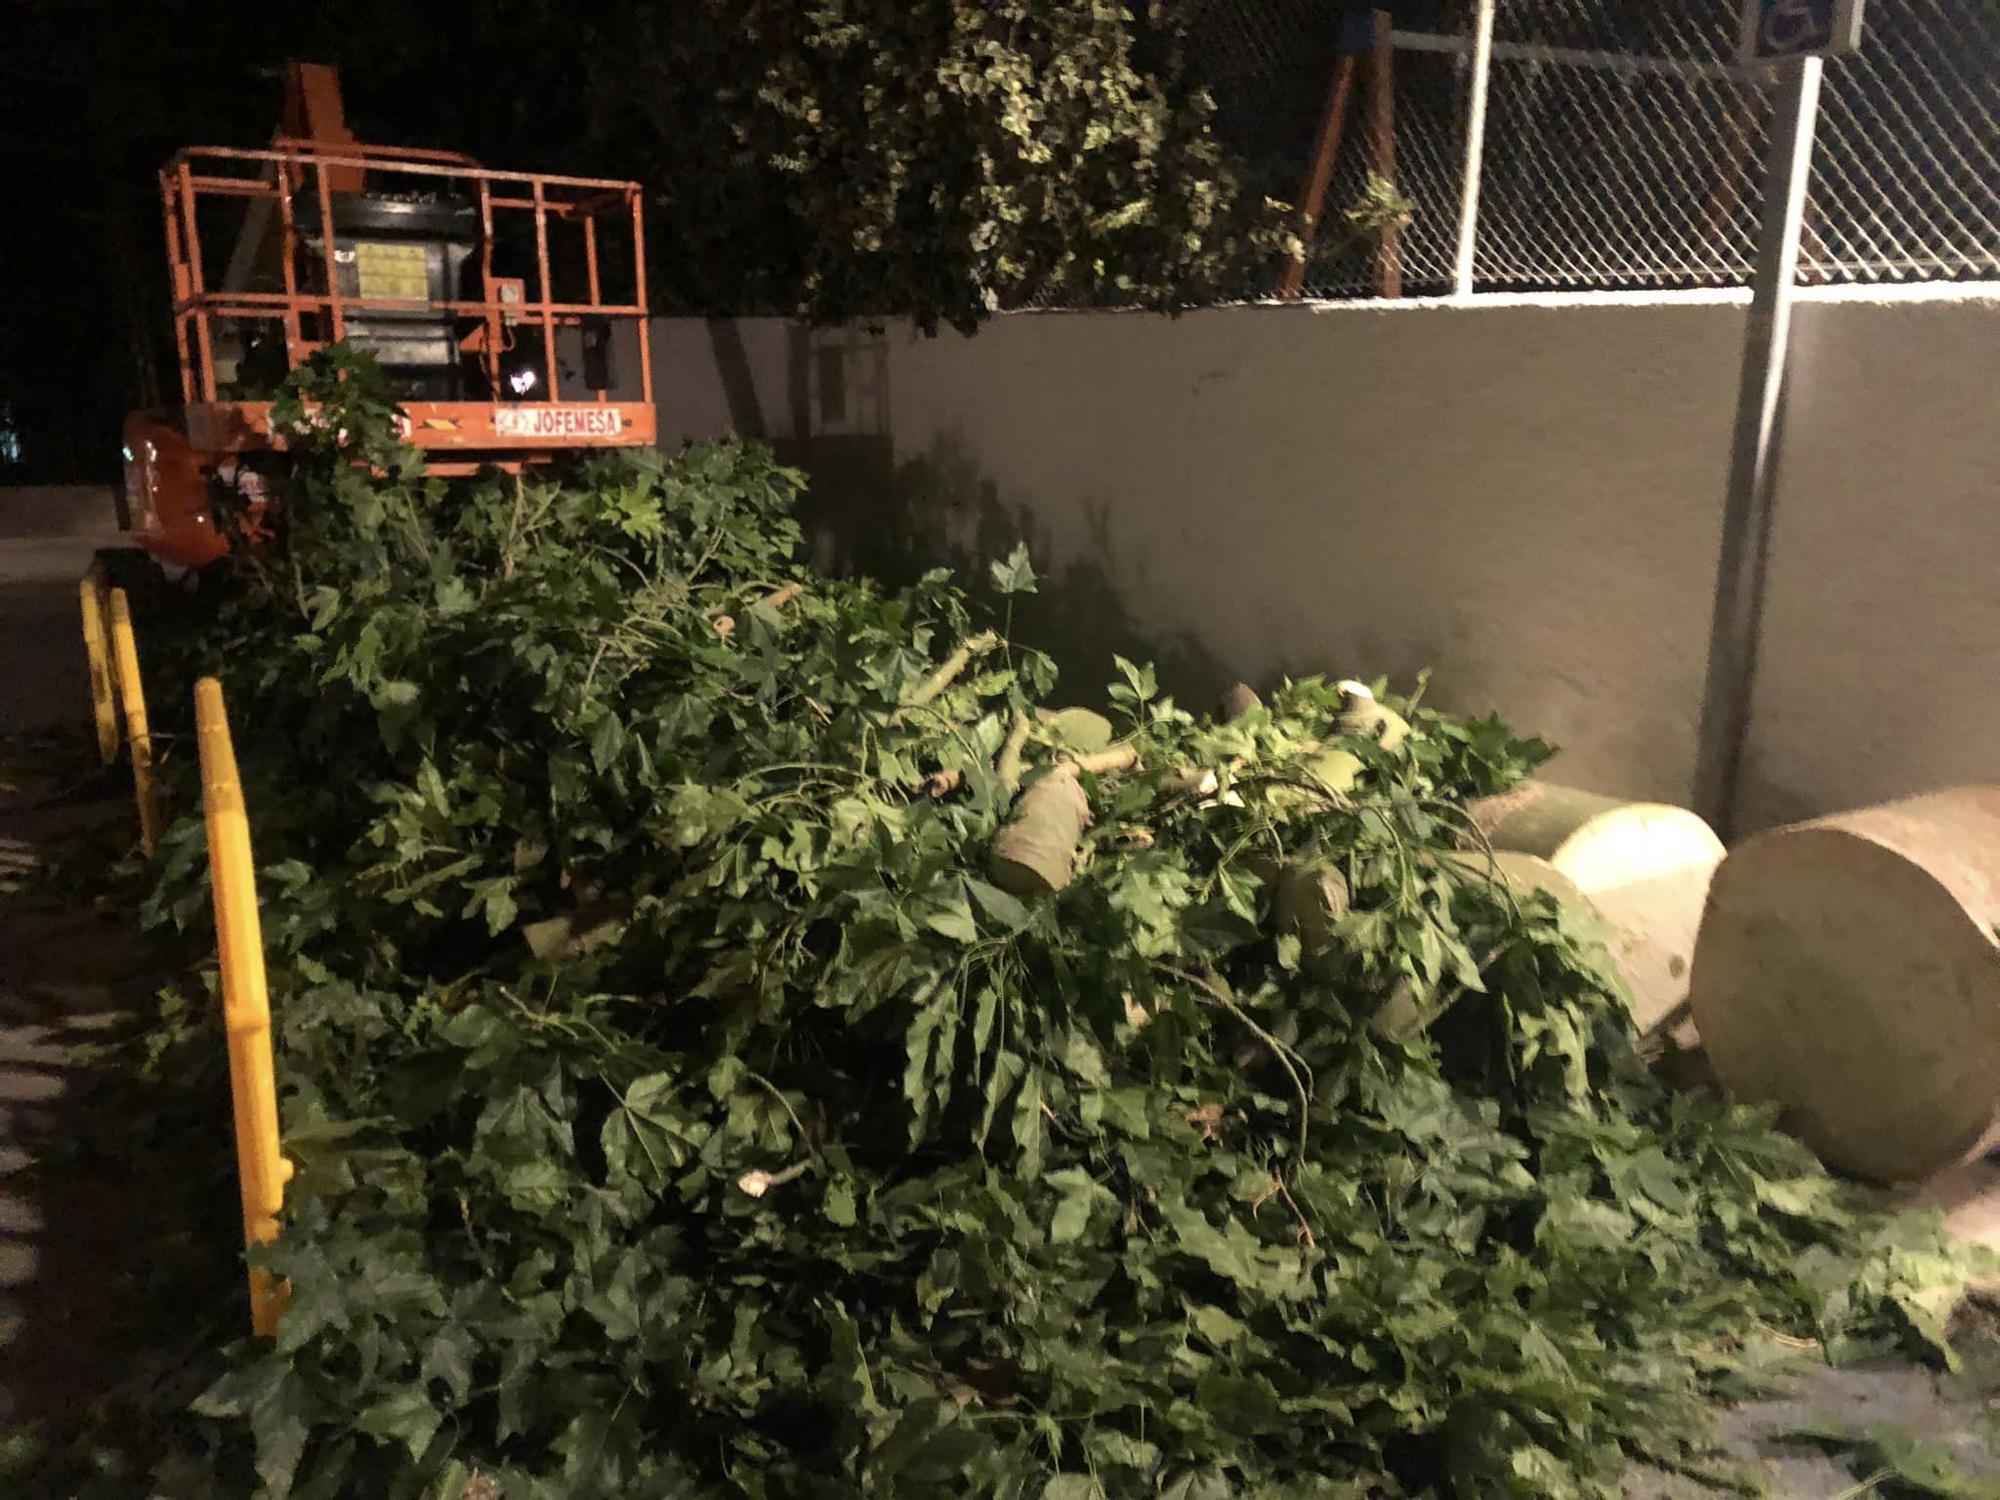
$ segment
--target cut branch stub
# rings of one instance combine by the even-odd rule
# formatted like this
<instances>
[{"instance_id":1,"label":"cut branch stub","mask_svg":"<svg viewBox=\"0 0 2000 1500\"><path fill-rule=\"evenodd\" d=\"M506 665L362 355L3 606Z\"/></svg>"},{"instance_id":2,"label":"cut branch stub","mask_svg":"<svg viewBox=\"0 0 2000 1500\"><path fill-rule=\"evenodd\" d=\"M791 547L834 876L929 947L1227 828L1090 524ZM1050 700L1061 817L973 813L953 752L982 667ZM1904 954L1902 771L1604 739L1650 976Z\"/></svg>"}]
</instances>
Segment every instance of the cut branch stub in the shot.
<instances>
[{"instance_id":1,"label":"cut branch stub","mask_svg":"<svg viewBox=\"0 0 2000 1500\"><path fill-rule=\"evenodd\" d=\"M998 647L1002 643L999 633L988 630L970 637L952 652L934 671L903 698L900 705L901 710L924 707L934 701L959 677L974 658Z\"/></svg>"},{"instance_id":2,"label":"cut branch stub","mask_svg":"<svg viewBox=\"0 0 2000 1500\"><path fill-rule=\"evenodd\" d=\"M995 883L1018 897L1051 893L1064 889L1073 877L1078 849L1092 816L1075 766L1063 762L1044 773L1021 793L1011 820L995 835L990 869Z\"/></svg>"},{"instance_id":3,"label":"cut branch stub","mask_svg":"<svg viewBox=\"0 0 2000 1500\"><path fill-rule=\"evenodd\" d=\"M1219 717L1226 722L1236 720L1264 706L1260 697L1250 686L1239 681L1228 688L1221 697L1218 710Z\"/></svg>"},{"instance_id":4,"label":"cut branch stub","mask_svg":"<svg viewBox=\"0 0 2000 1500\"><path fill-rule=\"evenodd\" d=\"M999 780L1010 793L1018 788L1025 773L1025 750L1031 729L1031 721L1026 715L1017 711L1010 725L1010 729L996 760L995 769Z\"/></svg>"},{"instance_id":5,"label":"cut branch stub","mask_svg":"<svg viewBox=\"0 0 2000 1500\"><path fill-rule=\"evenodd\" d=\"M1338 733L1374 738L1386 749L1395 749L1408 737L1409 724L1394 710L1379 702L1368 685L1352 680L1345 680L1336 685L1341 697L1341 711L1337 720Z\"/></svg>"},{"instance_id":6,"label":"cut branch stub","mask_svg":"<svg viewBox=\"0 0 2000 1500\"><path fill-rule=\"evenodd\" d=\"M1082 754L1064 757L1064 761L1080 771L1100 775L1136 769L1141 764L1137 746L1128 743L1109 747L1090 754Z\"/></svg>"},{"instance_id":7,"label":"cut branch stub","mask_svg":"<svg viewBox=\"0 0 2000 1500\"><path fill-rule=\"evenodd\" d=\"M1342 872L1330 863L1302 865L1269 865L1263 874L1273 893L1273 917L1279 930L1297 935L1307 961L1331 939L1336 922L1348 911L1351 898L1348 884Z\"/></svg>"},{"instance_id":8,"label":"cut branch stub","mask_svg":"<svg viewBox=\"0 0 2000 1500\"><path fill-rule=\"evenodd\" d=\"M1086 708L1068 708L1059 710L1040 709L1036 714L1036 721L1044 735L1055 744L1069 751L1086 754L1103 750L1110 745L1114 737L1114 725L1104 716Z\"/></svg>"}]
</instances>

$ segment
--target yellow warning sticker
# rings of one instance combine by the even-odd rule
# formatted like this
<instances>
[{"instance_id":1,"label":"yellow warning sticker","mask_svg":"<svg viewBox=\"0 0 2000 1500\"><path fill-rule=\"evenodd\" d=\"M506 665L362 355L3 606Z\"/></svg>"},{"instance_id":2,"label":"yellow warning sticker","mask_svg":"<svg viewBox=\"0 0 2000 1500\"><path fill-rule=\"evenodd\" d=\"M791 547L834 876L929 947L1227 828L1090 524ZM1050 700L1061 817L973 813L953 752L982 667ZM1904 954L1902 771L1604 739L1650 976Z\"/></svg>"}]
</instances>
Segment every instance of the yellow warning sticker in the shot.
<instances>
[{"instance_id":1,"label":"yellow warning sticker","mask_svg":"<svg viewBox=\"0 0 2000 1500\"><path fill-rule=\"evenodd\" d=\"M357 278L360 297L367 299L429 300L429 247L417 244L361 241L355 245Z\"/></svg>"}]
</instances>

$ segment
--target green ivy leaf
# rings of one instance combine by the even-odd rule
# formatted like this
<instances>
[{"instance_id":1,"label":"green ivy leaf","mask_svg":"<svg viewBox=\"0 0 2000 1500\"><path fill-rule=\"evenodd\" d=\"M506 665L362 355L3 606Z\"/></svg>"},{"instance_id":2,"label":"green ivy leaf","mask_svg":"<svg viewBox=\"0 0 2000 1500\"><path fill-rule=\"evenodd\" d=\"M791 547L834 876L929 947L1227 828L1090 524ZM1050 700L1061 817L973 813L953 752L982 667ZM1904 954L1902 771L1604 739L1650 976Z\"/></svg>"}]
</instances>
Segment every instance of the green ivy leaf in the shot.
<instances>
[{"instance_id":1,"label":"green ivy leaf","mask_svg":"<svg viewBox=\"0 0 2000 1500\"><path fill-rule=\"evenodd\" d=\"M416 1387L405 1387L373 1402L358 1413L354 1419L354 1430L383 1440L400 1442L406 1446L412 1459L420 1458L441 1424L441 1416L424 1392Z\"/></svg>"},{"instance_id":2,"label":"green ivy leaf","mask_svg":"<svg viewBox=\"0 0 2000 1500\"><path fill-rule=\"evenodd\" d=\"M1036 592L1037 580L1029 559L1028 550L1025 544L1017 544L1005 559L991 562L988 568L989 576L996 590L1003 595L1030 594Z\"/></svg>"}]
</instances>

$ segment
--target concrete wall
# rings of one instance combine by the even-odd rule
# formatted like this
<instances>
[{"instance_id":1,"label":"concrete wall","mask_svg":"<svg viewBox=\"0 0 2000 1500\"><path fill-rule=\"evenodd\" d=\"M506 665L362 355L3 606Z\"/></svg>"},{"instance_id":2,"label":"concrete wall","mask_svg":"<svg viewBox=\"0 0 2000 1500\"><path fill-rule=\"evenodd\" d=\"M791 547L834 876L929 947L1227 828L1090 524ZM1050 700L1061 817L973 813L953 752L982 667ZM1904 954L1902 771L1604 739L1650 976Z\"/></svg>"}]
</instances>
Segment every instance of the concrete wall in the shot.
<instances>
[{"instance_id":1,"label":"concrete wall","mask_svg":"<svg viewBox=\"0 0 2000 1500\"><path fill-rule=\"evenodd\" d=\"M1029 536L1078 659L1142 641L1162 648L1188 693L1290 671L1409 677L1432 666L1435 701L1462 710L1498 709L1517 726L1564 745L1563 777L1608 792L1685 801L1690 792L1744 305L1739 294L1667 298L1482 299L1480 303L1219 308L1172 320L1139 314L1029 314L998 318L973 339L888 329L811 332L774 320L663 323L656 338L662 425L670 440L739 430L769 437L815 473L823 547L866 566L892 532L966 548L1016 529ZM2000 776L1988 747L2000 731L2000 693L1987 682L2000 642L2000 382L2000 303L1956 292L1946 298L1816 301L1802 310L1766 639L1740 825L1747 827L1949 781Z\"/></svg>"},{"instance_id":2,"label":"concrete wall","mask_svg":"<svg viewBox=\"0 0 2000 1500\"><path fill-rule=\"evenodd\" d=\"M1964 782L2000 783L2000 302L1987 297L1845 298L1804 308L1794 337L1795 383L1786 417L1785 461L1770 566L1766 622L1742 800L1745 821L1762 824Z\"/></svg>"}]
</instances>

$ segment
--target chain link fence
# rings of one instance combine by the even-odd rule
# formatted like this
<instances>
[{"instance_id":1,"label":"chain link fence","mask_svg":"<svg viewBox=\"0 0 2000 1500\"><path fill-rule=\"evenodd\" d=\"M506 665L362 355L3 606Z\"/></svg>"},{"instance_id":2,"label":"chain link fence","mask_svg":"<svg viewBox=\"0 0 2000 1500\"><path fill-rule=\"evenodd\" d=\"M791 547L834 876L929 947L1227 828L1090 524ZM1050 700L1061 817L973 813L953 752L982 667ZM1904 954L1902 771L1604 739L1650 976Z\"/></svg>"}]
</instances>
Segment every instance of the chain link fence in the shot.
<instances>
[{"instance_id":1,"label":"chain link fence","mask_svg":"<svg viewBox=\"0 0 2000 1500\"><path fill-rule=\"evenodd\" d=\"M1746 284L1754 259L1769 105L1766 75L1736 69L1737 6L1730 0L1500 0L1497 11L1473 268L1478 291L1696 288ZM1991 0L1870 0L1861 53L1828 63L1800 275L1823 283L2000 277L2000 7ZM1471 6L1458 0L1395 6L1388 86L1369 55L1356 56L1352 94L1303 291L1321 297L1373 296L1399 280L1406 296L1453 289L1473 45ZM1325 0L1202 0L1193 13L1193 64L1217 102L1216 130L1241 159L1251 187L1296 202L1341 53L1369 52L1366 31ZM1368 205L1371 175L1389 179L1404 202L1402 225L1385 239Z\"/></svg>"}]
</instances>

